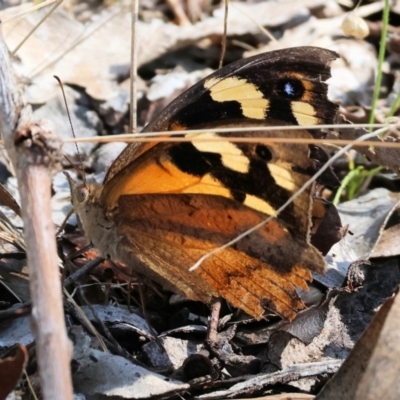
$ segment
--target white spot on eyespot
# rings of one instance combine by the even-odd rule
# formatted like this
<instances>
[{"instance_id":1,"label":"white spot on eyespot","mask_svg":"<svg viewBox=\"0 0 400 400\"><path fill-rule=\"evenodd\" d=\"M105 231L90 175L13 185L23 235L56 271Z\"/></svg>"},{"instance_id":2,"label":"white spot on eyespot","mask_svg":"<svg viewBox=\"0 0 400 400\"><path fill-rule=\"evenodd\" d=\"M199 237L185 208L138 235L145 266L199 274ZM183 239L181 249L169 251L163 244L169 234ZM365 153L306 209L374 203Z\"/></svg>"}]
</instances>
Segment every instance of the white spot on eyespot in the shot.
<instances>
[{"instance_id":1,"label":"white spot on eyespot","mask_svg":"<svg viewBox=\"0 0 400 400\"><path fill-rule=\"evenodd\" d=\"M293 96L294 94L294 88L292 84L288 82L284 85L284 92L289 96Z\"/></svg>"},{"instance_id":2,"label":"white spot on eyespot","mask_svg":"<svg viewBox=\"0 0 400 400\"><path fill-rule=\"evenodd\" d=\"M258 90L257 86L246 80L235 77L223 78L225 79L217 78L211 78L205 82L204 87L210 90L210 94L213 100L219 102L235 101L240 104L243 115L249 118L258 119L265 119L266 117L269 106L269 101L263 97L262 91Z\"/></svg>"}]
</instances>

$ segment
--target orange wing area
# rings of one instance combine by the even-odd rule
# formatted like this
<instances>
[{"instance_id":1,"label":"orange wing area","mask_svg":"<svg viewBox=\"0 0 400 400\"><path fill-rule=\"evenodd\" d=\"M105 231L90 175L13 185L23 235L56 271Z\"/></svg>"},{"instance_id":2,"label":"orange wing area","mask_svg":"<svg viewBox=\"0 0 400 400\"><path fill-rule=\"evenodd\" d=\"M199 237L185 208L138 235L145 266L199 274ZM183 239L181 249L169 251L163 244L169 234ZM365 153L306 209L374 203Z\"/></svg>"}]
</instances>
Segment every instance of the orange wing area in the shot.
<instances>
[{"instance_id":1,"label":"orange wing area","mask_svg":"<svg viewBox=\"0 0 400 400\"><path fill-rule=\"evenodd\" d=\"M256 144L241 144L240 149L226 137L216 136L222 141L198 142L193 142L203 152L208 152L221 155L222 167L211 167L209 171L203 175L186 172L169 153L169 149L174 148L175 143L161 143L148 145L140 147L137 153L130 153L131 160L129 164L105 184L101 197L103 207L109 210L117 208L120 197L126 195L160 193L171 194L196 193L232 198L232 191L241 192L243 196L242 202L249 207L268 215L273 215L278 208L309 179L314 166L309 157L309 150L307 145L281 143L273 145L264 146L270 153L270 159L247 173L244 168L249 168L248 164L257 158ZM293 207L290 211L292 219L292 224L299 236L307 236L309 231L311 203L310 195L312 186L294 200ZM275 131L247 132L240 136L244 137L312 138L308 131L291 131L283 129L279 132ZM227 176L233 170L241 180L252 181L254 187L235 188L236 178L227 183L215 177L224 167ZM189 164L195 164L197 160L189 158L185 161ZM265 186L260 194L256 194L258 187ZM204 134L190 136L196 138L204 138ZM280 190L284 195L281 199L276 192ZM271 201L275 196L278 201ZM253 194L250 189L256 189ZM271 177L268 181L267 175Z\"/></svg>"},{"instance_id":2,"label":"orange wing area","mask_svg":"<svg viewBox=\"0 0 400 400\"><path fill-rule=\"evenodd\" d=\"M260 230L248 236L234 246L221 251L203 262L201 266L193 272L189 272L189 268L201 257L263 220L265 216L250 209L233 200L213 196L184 194L180 196L154 194L150 195L133 195L121 197L118 210L114 218L118 231L123 237L120 243L118 257L126 264L134 265L136 271L151 277L169 289L182 294L191 299L207 302L213 297L222 296L233 305L259 319L263 316L265 309L269 309L290 320L304 307L296 292L295 287L307 289L307 281L311 281L311 271L322 272L324 264L321 254L304 240L292 236L278 220L271 220Z\"/></svg>"},{"instance_id":3,"label":"orange wing area","mask_svg":"<svg viewBox=\"0 0 400 400\"><path fill-rule=\"evenodd\" d=\"M217 193L218 182L213 183L211 180L202 183L202 178L188 174L183 172L172 163L165 151L166 145L161 145L154 151L150 152L131 164L117 175L115 179L105 186L103 197L106 201L106 205L110 208L116 207L121 196L130 194L151 193L183 193L186 189L191 188L195 192L202 189L204 192L213 193Z\"/></svg>"},{"instance_id":4,"label":"orange wing area","mask_svg":"<svg viewBox=\"0 0 400 400\"><path fill-rule=\"evenodd\" d=\"M149 142L147 143L132 143L127 146L112 164L106 174L103 184L107 185L114 177L116 175L135 160L145 153L158 144L157 142Z\"/></svg>"}]
</instances>

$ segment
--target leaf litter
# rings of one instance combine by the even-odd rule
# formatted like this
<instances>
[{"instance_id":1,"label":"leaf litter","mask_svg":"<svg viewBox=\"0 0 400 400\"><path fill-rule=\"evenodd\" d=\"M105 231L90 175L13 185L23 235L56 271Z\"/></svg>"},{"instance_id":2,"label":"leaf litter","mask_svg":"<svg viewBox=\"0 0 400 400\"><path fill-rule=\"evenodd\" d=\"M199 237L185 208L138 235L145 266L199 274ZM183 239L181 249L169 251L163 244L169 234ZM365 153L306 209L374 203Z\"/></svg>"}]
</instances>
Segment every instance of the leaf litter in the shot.
<instances>
[{"instance_id":1,"label":"leaf litter","mask_svg":"<svg viewBox=\"0 0 400 400\"><path fill-rule=\"evenodd\" d=\"M67 321L74 348L72 368L75 392L90 398L140 398L169 397L227 398L287 394L324 397L329 390L338 390L334 379L321 393L321 388L346 359L358 368L355 354L365 347L363 332L374 317L372 328L382 309L389 315L394 300L389 300L400 282L399 263L399 179L382 170L354 198L338 205L339 215L350 231L326 255L329 268L325 277L315 276L306 304L310 305L289 324L272 315L259 323L224 304L216 345L210 350L205 343L208 309L205 305L175 298L152 283L144 287L147 315L143 315L136 283L125 272L101 264L75 283L79 290L70 289L83 314L98 332L109 351L100 350L97 340L83 329L83 316L66 307ZM51 76L58 74L67 86L68 100L77 137L128 132L130 19L127 3L111 3L98 8L87 6L83 15L79 10L60 7L15 55L14 66L27 100L33 105L36 118L52 120L58 135L68 139L70 132L58 87ZM367 122L377 64L378 37L374 20L382 9L378 2L358 8L373 33L364 40L345 38L340 27L346 10L335 2L293 1L284 2L232 3L229 17L227 62L277 47L260 30L259 25L269 29L281 46L314 45L331 48L342 57L332 65L330 97L341 102L341 113L351 122ZM224 14L220 5L202 11L202 19L191 25L177 26L170 21L174 10L148 0L141 10L139 26L139 125L143 126L177 95L217 67ZM23 256L12 256L21 249L4 242L0 268L0 349L4 351L21 342L34 354L34 344L28 316L18 316L18 310L29 301L26 262ZM75 219L69 219L64 237L59 238L60 257L64 263L63 276L69 275L96 256L93 250L68 258L87 244L78 231ZM79 144L85 168L98 182L125 144L109 143L105 145ZM398 92L398 50L391 36L383 94L378 102L378 116L387 114ZM357 160L366 169L381 165L399 174L399 149L358 148L366 157ZM4 24L4 35L11 52L46 11L42 10ZM70 208L68 185L60 174L54 181L54 218L58 226ZM366 131L337 129L337 137L353 140ZM337 175L342 179L348 171L348 160L344 157L333 166ZM0 17L5 21L28 5L6 8ZM78 162L74 145L64 145L66 154ZM364 393L372 365L356 389ZM29 366L32 378L38 373L33 360ZM0 182L12 191L12 177ZM377 342L384 322L373 332ZM398 135L391 132L392 141L398 141ZM19 388L24 389L27 382L21 381ZM11 212L3 207L5 215L4 220ZM393 15L398 17L398 10L393 6ZM160 339L152 340L154 332ZM1 162L7 168L7 159Z\"/></svg>"}]
</instances>

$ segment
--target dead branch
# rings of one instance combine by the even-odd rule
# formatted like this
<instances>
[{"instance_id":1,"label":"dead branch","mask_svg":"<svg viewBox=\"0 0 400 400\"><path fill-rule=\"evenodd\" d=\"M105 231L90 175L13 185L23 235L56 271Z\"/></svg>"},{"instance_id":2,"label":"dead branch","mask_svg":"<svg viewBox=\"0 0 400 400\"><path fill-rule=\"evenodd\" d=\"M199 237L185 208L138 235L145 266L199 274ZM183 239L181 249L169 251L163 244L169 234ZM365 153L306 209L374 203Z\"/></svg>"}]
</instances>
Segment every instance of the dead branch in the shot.
<instances>
[{"instance_id":1,"label":"dead branch","mask_svg":"<svg viewBox=\"0 0 400 400\"><path fill-rule=\"evenodd\" d=\"M51 172L58 163L60 143L49 131L45 125L35 124L31 121L30 108L25 106L15 83L9 59L8 50L0 31L0 127L6 148L17 176L20 193L29 271L30 271L30 288L32 303L32 317L42 389L43 399L73 399L70 369L71 345L67 336L63 312L62 295L54 230L51 214Z\"/></svg>"}]
</instances>

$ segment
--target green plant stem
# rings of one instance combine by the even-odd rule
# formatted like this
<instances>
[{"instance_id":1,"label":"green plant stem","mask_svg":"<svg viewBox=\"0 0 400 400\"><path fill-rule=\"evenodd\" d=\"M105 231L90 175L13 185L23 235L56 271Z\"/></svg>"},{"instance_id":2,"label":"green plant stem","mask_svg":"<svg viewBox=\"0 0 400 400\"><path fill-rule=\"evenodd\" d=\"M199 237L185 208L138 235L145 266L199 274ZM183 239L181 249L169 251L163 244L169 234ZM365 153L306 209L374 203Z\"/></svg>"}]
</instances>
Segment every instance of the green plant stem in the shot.
<instances>
[{"instance_id":1,"label":"green plant stem","mask_svg":"<svg viewBox=\"0 0 400 400\"><path fill-rule=\"evenodd\" d=\"M390 110L387 116L387 118L389 118L393 116L397 110L400 103L400 87L395 100L392 105Z\"/></svg>"},{"instance_id":2,"label":"green plant stem","mask_svg":"<svg viewBox=\"0 0 400 400\"><path fill-rule=\"evenodd\" d=\"M337 191L333 200L333 204L336 206L339 202L342 194L344 190L354 178L358 175L360 171L359 172L359 167L355 169L350 171L349 172L343 179L340 186Z\"/></svg>"}]
</instances>

